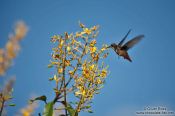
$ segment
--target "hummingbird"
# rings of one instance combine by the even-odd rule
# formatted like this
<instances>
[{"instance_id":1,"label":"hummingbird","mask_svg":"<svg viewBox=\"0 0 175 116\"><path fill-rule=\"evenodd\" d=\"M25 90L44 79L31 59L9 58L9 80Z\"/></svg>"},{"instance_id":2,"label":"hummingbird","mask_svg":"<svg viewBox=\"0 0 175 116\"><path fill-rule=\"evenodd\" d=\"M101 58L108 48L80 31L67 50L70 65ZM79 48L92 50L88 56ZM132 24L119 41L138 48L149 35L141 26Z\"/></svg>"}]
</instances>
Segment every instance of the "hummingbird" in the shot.
<instances>
[{"instance_id":1,"label":"hummingbird","mask_svg":"<svg viewBox=\"0 0 175 116\"><path fill-rule=\"evenodd\" d=\"M131 48L141 40L143 40L141 39L145 36L143 35L139 35L133 38L127 42L123 45L124 42L127 37L131 31L131 28L126 35L124 37L119 43L120 44L113 43L107 48L112 48L118 55L123 57L123 58L128 60L128 61L132 62L132 61L127 51Z\"/></svg>"}]
</instances>

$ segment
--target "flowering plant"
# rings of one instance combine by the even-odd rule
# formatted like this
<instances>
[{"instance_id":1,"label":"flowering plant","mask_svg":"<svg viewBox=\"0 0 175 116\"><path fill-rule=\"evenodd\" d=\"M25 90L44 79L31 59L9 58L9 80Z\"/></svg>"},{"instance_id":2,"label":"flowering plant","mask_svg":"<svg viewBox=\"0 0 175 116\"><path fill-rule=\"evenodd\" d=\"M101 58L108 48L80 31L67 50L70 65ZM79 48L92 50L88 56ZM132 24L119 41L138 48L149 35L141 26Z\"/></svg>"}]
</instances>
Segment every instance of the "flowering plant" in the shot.
<instances>
[{"instance_id":1,"label":"flowering plant","mask_svg":"<svg viewBox=\"0 0 175 116\"><path fill-rule=\"evenodd\" d=\"M50 81L55 81L56 85L53 89L55 93L55 98L51 102L47 102L47 97L44 95L31 100L32 102L36 100L41 100L46 103L45 108L43 114L45 116L50 116L59 111L59 114L63 115L78 116L80 111L87 111L92 113L91 106L92 100L95 94L99 94L99 90L103 87L106 77L108 73L108 67L103 61L108 55L107 45L104 45L100 48L97 47L97 43L96 39L99 31L98 30L99 26L94 26L90 28L86 28L84 24L80 23L80 26L82 30L81 32L72 33L68 34L66 31L63 35L55 35L51 38L51 42L55 45L52 49L52 53L50 63L48 66L49 68L53 67L56 71L53 77L49 78ZM70 97L74 96L76 101L70 101Z\"/></svg>"}]
</instances>

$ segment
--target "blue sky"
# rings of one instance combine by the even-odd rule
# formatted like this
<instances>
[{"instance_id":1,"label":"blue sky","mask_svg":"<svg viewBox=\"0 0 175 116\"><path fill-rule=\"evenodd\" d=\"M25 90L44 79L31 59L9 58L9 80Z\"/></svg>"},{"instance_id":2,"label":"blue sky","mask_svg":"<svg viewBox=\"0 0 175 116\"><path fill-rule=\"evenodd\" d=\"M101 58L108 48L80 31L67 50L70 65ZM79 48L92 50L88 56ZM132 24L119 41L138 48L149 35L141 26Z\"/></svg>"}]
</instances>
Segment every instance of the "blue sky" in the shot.
<instances>
[{"instance_id":1,"label":"blue sky","mask_svg":"<svg viewBox=\"0 0 175 116\"><path fill-rule=\"evenodd\" d=\"M129 29L133 29L128 38L129 39L139 34L144 34L146 38L128 52L133 60L132 63L117 57L115 53L111 50L108 58L106 62L110 67L111 72L104 87L99 95L95 96L93 106L94 114L81 113L81 116L135 116L135 112L142 110L147 106L163 106L175 112L175 95L174 91L175 85L175 60L174 44L175 42L175 1L173 0L127 0L85 0L76 0L72 1L64 0L15 0L0 0L0 47L3 48L8 39L8 35L12 30L14 23L19 20L24 20L30 28L26 38L21 43L22 50L20 52L14 63L13 67L9 69L6 76L16 75L16 83L14 89L14 102L18 105L14 108L8 108L8 115L14 115L22 107L26 105L27 101L33 93L34 94L41 95L46 94L50 100L55 96L53 96L52 87L55 85L48 82L48 78L52 75L52 70L46 68L49 62L52 45L49 38L55 34L61 34L65 32L74 32L80 29L77 24L79 20L88 26L92 26L98 24L100 25L100 34L98 38L98 42L101 46L104 43L109 44L113 42L119 42ZM41 108L37 110L37 113L41 111L43 104L40 104ZM0 83L3 83L4 79L0 79Z\"/></svg>"}]
</instances>

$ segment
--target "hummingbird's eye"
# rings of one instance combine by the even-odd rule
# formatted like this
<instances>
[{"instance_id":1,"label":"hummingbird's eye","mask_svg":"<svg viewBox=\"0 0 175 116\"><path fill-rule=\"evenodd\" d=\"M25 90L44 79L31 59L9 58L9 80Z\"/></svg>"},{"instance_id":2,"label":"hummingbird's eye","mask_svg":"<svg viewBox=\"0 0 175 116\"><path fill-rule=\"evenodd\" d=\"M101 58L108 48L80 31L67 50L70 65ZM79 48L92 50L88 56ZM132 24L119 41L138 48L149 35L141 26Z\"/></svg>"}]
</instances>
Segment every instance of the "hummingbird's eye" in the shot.
<instances>
[{"instance_id":1,"label":"hummingbird's eye","mask_svg":"<svg viewBox=\"0 0 175 116\"><path fill-rule=\"evenodd\" d=\"M110 45L112 46L113 47L114 47L114 43Z\"/></svg>"}]
</instances>

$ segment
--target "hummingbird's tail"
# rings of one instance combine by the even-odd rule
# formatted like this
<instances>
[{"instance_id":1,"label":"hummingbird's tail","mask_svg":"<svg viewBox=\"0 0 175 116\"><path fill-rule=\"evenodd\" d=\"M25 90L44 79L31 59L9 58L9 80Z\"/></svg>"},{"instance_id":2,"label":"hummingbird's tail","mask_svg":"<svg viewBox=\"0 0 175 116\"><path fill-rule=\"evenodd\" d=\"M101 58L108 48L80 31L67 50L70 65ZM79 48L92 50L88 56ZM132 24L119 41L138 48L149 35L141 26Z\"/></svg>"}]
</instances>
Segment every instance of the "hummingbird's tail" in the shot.
<instances>
[{"instance_id":1,"label":"hummingbird's tail","mask_svg":"<svg viewBox=\"0 0 175 116\"><path fill-rule=\"evenodd\" d=\"M129 55L127 53L124 57L124 59L126 59L131 62L132 62L132 61Z\"/></svg>"}]
</instances>

